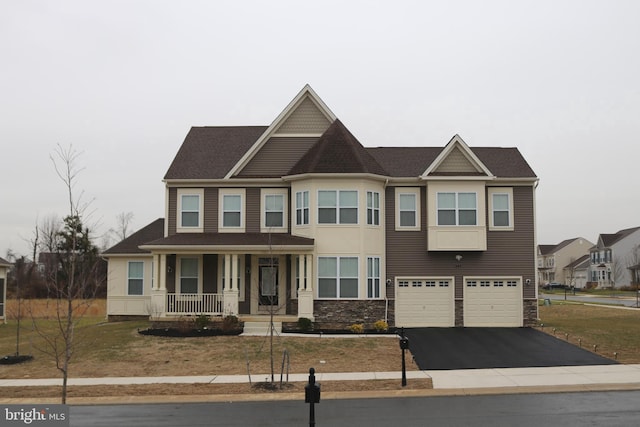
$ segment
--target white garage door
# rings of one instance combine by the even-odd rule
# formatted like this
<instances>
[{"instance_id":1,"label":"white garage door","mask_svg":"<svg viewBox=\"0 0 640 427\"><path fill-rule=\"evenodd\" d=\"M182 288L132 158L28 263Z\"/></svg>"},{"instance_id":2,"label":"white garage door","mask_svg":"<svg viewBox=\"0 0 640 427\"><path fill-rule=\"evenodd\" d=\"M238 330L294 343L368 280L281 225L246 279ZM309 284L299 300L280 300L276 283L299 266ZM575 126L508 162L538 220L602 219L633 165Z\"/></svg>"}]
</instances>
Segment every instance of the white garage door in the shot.
<instances>
[{"instance_id":1,"label":"white garage door","mask_svg":"<svg viewBox=\"0 0 640 427\"><path fill-rule=\"evenodd\" d=\"M523 325L522 285L520 279L466 279L464 290L464 326L469 327L519 327Z\"/></svg>"},{"instance_id":2,"label":"white garage door","mask_svg":"<svg viewBox=\"0 0 640 427\"><path fill-rule=\"evenodd\" d=\"M454 326L454 287L452 279L409 279L399 278L396 285L395 322L397 327L449 327Z\"/></svg>"}]
</instances>

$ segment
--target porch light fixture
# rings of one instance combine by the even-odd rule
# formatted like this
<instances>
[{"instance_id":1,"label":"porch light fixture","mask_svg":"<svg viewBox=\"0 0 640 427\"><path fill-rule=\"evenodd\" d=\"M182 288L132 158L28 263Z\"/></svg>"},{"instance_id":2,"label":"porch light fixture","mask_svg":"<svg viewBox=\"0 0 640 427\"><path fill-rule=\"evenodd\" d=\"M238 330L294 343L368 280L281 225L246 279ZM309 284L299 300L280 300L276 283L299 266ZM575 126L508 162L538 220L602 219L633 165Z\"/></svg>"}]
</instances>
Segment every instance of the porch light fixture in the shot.
<instances>
[{"instance_id":1,"label":"porch light fixture","mask_svg":"<svg viewBox=\"0 0 640 427\"><path fill-rule=\"evenodd\" d=\"M173 270L171 266L168 266L167 268L167 272L170 273L172 273Z\"/></svg>"},{"instance_id":2,"label":"porch light fixture","mask_svg":"<svg viewBox=\"0 0 640 427\"><path fill-rule=\"evenodd\" d=\"M462 259L463 258L462 255L458 254L455 257L456 261L460 262Z\"/></svg>"}]
</instances>

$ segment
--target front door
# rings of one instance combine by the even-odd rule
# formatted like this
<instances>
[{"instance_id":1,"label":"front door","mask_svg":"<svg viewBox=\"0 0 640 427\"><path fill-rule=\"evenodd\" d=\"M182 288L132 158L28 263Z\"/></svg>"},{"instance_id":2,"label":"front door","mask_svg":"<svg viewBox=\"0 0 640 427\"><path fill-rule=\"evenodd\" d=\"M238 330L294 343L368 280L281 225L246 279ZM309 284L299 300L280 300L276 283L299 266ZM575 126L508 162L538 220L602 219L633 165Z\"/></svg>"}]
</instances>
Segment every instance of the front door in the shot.
<instances>
[{"instance_id":1,"label":"front door","mask_svg":"<svg viewBox=\"0 0 640 427\"><path fill-rule=\"evenodd\" d=\"M259 308L278 307L278 258L259 258Z\"/></svg>"}]
</instances>

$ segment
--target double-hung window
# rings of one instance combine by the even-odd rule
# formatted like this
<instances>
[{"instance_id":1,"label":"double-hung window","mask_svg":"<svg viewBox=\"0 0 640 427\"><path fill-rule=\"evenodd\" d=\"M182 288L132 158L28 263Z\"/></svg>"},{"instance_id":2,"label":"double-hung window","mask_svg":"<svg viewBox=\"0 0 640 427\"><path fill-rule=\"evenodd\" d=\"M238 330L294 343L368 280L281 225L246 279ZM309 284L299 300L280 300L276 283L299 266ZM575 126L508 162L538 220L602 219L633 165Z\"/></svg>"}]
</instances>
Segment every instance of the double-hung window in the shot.
<instances>
[{"instance_id":1,"label":"double-hung window","mask_svg":"<svg viewBox=\"0 0 640 427\"><path fill-rule=\"evenodd\" d=\"M296 225L309 225L309 191L301 191L296 193Z\"/></svg>"},{"instance_id":2,"label":"double-hung window","mask_svg":"<svg viewBox=\"0 0 640 427\"><path fill-rule=\"evenodd\" d=\"M129 261L128 264L128 295L143 295L144 271L144 262L140 261Z\"/></svg>"},{"instance_id":3,"label":"double-hung window","mask_svg":"<svg viewBox=\"0 0 640 427\"><path fill-rule=\"evenodd\" d=\"M513 205L513 188L508 187L502 188L488 188L489 212L490 212L489 225L491 230L506 231L514 230Z\"/></svg>"},{"instance_id":4,"label":"double-hung window","mask_svg":"<svg viewBox=\"0 0 640 427\"><path fill-rule=\"evenodd\" d=\"M437 217L438 225L466 226L473 226L477 225L477 194L474 192L461 192L457 193L451 192L439 192L437 195Z\"/></svg>"},{"instance_id":5,"label":"double-hung window","mask_svg":"<svg viewBox=\"0 0 640 427\"><path fill-rule=\"evenodd\" d=\"M203 232L203 213L204 191L203 189L192 188L182 188L177 190L177 217L176 224L177 232Z\"/></svg>"},{"instance_id":6,"label":"double-hung window","mask_svg":"<svg viewBox=\"0 0 640 427\"><path fill-rule=\"evenodd\" d=\"M367 257L367 298L380 298L380 257Z\"/></svg>"},{"instance_id":7,"label":"double-hung window","mask_svg":"<svg viewBox=\"0 0 640 427\"><path fill-rule=\"evenodd\" d=\"M237 195L223 195L223 227L241 227L242 203L242 199L241 195Z\"/></svg>"},{"instance_id":8,"label":"double-hung window","mask_svg":"<svg viewBox=\"0 0 640 427\"><path fill-rule=\"evenodd\" d=\"M198 258L188 258L180 258L180 276L179 280L180 286L180 293L185 294L193 294L198 293L199 269L199 265Z\"/></svg>"},{"instance_id":9,"label":"double-hung window","mask_svg":"<svg viewBox=\"0 0 640 427\"><path fill-rule=\"evenodd\" d=\"M318 224L358 224L358 192L349 190L334 191L332 190L320 190L318 193Z\"/></svg>"},{"instance_id":10,"label":"double-hung window","mask_svg":"<svg viewBox=\"0 0 640 427\"><path fill-rule=\"evenodd\" d=\"M376 192L368 191L367 194L367 225L380 225L380 193Z\"/></svg>"},{"instance_id":11,"label":"double-hung window","mask_svg":"<svg viewBox=\"0 0 640 427\"><path fill-rule=\"evenodd\" d=\"M416 194L399 194L399 212L400 216L399 223L400 227L415 227L417 223L416 212L417 214L417 209Z\"/></svg>"},{"instance_id":12,"label":"double-hung window","mask_svg":"<svg viewBox=\"0 0 640 427\"><path fill-rule=\"evenodd\" d=\"M279 228L284 227L284 196L279 194L271 194L265 195L265 227L275 227Z\"/></svg>"},{"instance_id":13,"label":"double-hung window","mask_svg":"<svg viewBox=\"0 0 640 427\"><path fill-rule=\"evenodd\" d=\"M318 262L318 298L358 298L358 257L319 257Z\"/></svg>"}]
</instances>

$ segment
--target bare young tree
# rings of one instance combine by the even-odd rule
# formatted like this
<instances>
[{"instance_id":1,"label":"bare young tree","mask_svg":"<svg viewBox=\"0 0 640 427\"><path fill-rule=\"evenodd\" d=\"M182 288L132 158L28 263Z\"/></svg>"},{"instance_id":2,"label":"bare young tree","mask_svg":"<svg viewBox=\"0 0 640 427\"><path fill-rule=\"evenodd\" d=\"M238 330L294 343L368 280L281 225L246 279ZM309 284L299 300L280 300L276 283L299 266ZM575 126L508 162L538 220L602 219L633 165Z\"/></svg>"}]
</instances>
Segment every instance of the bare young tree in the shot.
<instances>
[{"instance_id":1,"label":"bare young tree","mask_svg":"<svg viewBox=\"0 0 640 427\"><path fill-rule=\"evenodd\" d=\"M52 327L46 327L36 320L35 312L31 314L34 329L39 335L44 343L38 350L53 358L63 377L61 396L62 404L66 403L69 368L70 362L79 343L79 338L76 333L78 324L86 313L93 300L99 279L96 275L98 263L98 251L91 242L89 230L83 225L84 216L88 205L81 201L82 193L77 196L74 190L80 170L77 166L79 154L72 146L65 148L59 145L51 157L55 171L66 187L69 211L63 222L63 228L52 236L53 240L49 242L55 256L55 267L46 278L49 295L54 299L55 309Z\"/></svg>"},{"instance_id":2,"label":"bare young tree","mask_svg":"<svg viewBox=\"0 0 640 427\"><path fill-rule=\"evenodd\" d=\"M111 229L111 230L119 241L126 239L130 234L129 228L134 216L133 212L120 212L116 217L116 227Z\"/></svg>"}]
</instances>

